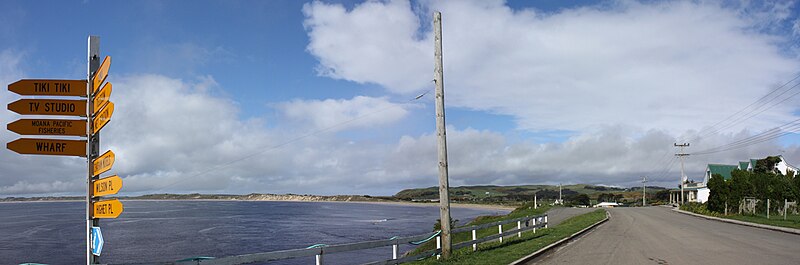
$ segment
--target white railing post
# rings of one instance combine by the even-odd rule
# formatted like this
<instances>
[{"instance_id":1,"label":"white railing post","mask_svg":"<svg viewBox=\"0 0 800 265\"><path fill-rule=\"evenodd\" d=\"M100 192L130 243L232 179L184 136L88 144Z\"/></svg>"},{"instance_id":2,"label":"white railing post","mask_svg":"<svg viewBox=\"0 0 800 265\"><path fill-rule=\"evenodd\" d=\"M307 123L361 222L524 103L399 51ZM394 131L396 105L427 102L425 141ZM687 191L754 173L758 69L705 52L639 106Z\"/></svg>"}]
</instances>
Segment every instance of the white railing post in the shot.
<instances>
[{"instance_id":1,"label":"white railing post","mask_svg":"<svg viewBox=\"0 0 800 265\"><path fill-rule=\"evenodd\" d=\"M536 222L537 218L533 218L532 220L531 218L532 225L534 226L533 231L534 235L536 232L536 224L537 224Z\"/></svg>"},{"instance_id":2,"label":"white railing post","mask_svg":"<svg viewBox=\"0 0 800 265\"><path fill-rule=\"evenodd\" d=\"M441 238L442 237L438 236L436 238L436 248L437 250L441 250ZM440 259L441 254L437 254L436 256L438 261L439 258Z\"/></svg>"},{"instance_id":3,"label":"white railing post","mask_svg":"<svg viewBox=\"0 0 800 265\"><path fill-rule=\"evenodd\" d=\"M502 226L503 225L498 225L498 230L499 232L497 233L501 234L503 233ZM501 235L499 238L499 242L501 243L503 242L503 238Z\"/></svg>"},{"instance_id":4,"label":"white railing post","mask_svg":"<svg viewBox=\"0 0 800 265\"><path fill-rule=\"evenodd\" d=\"M548 220L548 216L546 214L544 217L544 221L545 225L544 228L548 228L548 224L549 224Z\"/></svg>"},{"instance_id":5,"label":"white railing post","mask_svg":"<svg viewBox=\"0 0 800 265\"><path fill-rule=\"evenodd\" d=\"M476 236L476 230L473 229L472 232L472 239L473 241L477 239ZM477 244L473 244L472 247L473 247L473 251L477 251Z\"/></svg>"},{"instance_id":6,"label":"white railing post","mask_svg":"<svg viewBox=\"0 0 800 265\"><path fill-rule=\"evenodd\" d=\"M521 233L522 235L521 228L521 221L517 221L517 229L521 231L518 232L518 237L522 238L521 237Z\"/></svg>"},{"instance_id":7,"label":"white railing post","mask_svg":"<svg viewBox=\"0 0 800 265\"><path fill-rule=\"evenodd\" d=\"M393 244L392 248L393 252L393 256L392 254L393 259L397 259L398 257L398 244Z\"/></svg>"},{"instance_id":8,"label":"white railing post","mask_svg":"<svg viewBox=\"0 0 800 265\"><path fill-rule=\"evenodd\" d=\"M317 254L316 257L316 265L322 265L323 263L323 259L322 254Z\"/></svg>"}]
</instances>

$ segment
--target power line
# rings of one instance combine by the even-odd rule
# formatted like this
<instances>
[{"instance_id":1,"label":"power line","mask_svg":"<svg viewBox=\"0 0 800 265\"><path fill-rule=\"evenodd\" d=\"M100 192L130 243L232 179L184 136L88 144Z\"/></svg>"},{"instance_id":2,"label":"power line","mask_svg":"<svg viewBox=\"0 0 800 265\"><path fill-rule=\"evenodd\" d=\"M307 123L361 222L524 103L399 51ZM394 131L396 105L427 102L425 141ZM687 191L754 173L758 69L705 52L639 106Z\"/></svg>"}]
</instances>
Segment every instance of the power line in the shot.
<instances>
[{"instance_id":1,"label":"power line","mask_svg":"<svg viewBox=\"0 0 800 265\"><path fill-rule=\"evenodd\" d=\"M753 102L736 112L722 120L712 125L710 129L694 137L689 141L696 141L706 136L716 133L745 121L777 105L782 103L795 96L800 92L796 93L773 105L750 116L750 114L760 109L767 104L800 85L799 83L792 86L782 92L767 100L766 99L775 93L785 88L790 84L800 78L800 73L793 78L763 96L757 100ZM743 112L749 108L750 111L735 119L727 123L726 122ZM717 128L715 127L725 124L727 125ZM758 105L751 109L754 105ZM742 118L747 116L747 118L743 119Z\"/></svg>"},{"instance_id":2,"label":"power line","mask_svg":"<svg viewBox=\"0 0 800 265\"><path fill-rule=\"evenodd\" d=\"M693 155L703 155L716 153L745 147L781 137L794 132L798 129L800 129L800 119L798 119L782 125L749 137L731 142L723 145L693 153Z\"/></svg>"}]
</instances>

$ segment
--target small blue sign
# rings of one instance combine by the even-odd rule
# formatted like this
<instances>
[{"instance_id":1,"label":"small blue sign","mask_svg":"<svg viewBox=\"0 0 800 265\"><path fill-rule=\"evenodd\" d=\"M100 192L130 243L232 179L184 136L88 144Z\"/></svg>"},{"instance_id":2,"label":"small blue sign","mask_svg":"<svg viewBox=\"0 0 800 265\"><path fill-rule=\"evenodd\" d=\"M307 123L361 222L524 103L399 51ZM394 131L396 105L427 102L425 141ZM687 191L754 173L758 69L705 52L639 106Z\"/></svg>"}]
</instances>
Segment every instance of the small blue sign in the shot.
<instances>
[{"instance_id":1,"label":"small blue sign","mask_svg":"<svg viewBox=\"0 0 800 265\"><path fill-rule=\"evenodd\" d=\"M100 256L104 243L103 237L101 231L99 227L92 227L91 230L92 238L91 243L92 241L92 254L96 256Z\"/></svg>"}]
</instances>

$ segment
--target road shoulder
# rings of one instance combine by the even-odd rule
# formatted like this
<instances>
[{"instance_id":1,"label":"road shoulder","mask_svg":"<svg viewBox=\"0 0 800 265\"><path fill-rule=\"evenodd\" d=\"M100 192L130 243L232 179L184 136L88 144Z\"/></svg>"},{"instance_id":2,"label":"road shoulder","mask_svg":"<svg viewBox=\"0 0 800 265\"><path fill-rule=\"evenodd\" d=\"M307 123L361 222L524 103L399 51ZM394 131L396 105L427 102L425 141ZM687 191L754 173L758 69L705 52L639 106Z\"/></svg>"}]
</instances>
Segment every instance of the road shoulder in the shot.
<instances>
[{"instance_id":1,"label":"road shoulder","mask_svg":"<svg viewBox=\"0 0 800 265\"><path fill-rule=\"evenodd\" d=\"M606 216L604 219L597 222L573 234L566 238L560 240L542 248L533 253L519 259L509 264L510 265L519 265L524 264L559 246L582 235L588 231L604 223L610 219L610 213L606 210Z\"/></svg>"}]
</instances>

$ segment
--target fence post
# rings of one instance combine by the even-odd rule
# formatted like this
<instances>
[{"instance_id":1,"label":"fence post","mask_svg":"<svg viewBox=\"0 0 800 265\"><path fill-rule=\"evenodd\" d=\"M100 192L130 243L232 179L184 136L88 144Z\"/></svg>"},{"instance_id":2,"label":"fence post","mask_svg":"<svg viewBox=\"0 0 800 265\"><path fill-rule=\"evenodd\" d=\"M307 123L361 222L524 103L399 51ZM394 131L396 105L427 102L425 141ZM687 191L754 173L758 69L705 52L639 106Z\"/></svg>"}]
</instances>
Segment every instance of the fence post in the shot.
<instances>
[{"instance_id":1,"label":"fence post","mask_svg":"<svg viewBox=\"0 0 800 265\"><path fill-rule=\"evenodd\" d=\"M438 236L436 238L436 249L440 251L441 253L441 238L442 237ZM439 254L437 254L437 260L440 259L441 255Z\"/></svg>"},{"instance_id":2,"label":"fence post","mask_svg":"<svg viewBox=\"0 0 800 265\"><path fill-rule=\"evenodd\" d=\"M501 234L503 233L502 226L503 225L498 225L498 230L499 232L497 233ZM501 243L503 242L503 238L501 235L499 238L499 242Z\"/></svg>"},{"instance_id":3,"label":"fence post","mask_svg":"<svg viewBox=\"0 0 800 265\"><path fill-rule=\"evenodd\" d=\"M769 219L770 202L770 199L767 199L766 215L767 219Z\"/></svg>"},{"instance_id":4,"label":"fence post","mask_svg":"<svg viewBox=\"0 0 800 265\"><path fill-rule=\"evenodd\" d=\"M323 258L321 253L316 255L316 265L322 265L323 263Z\"/></svg>"},{"instance_id":5,"label":"fence post","mask_svg":"<svg viewBox=\"0 0 800 265\"><path fill-rule=\"evenodd\" d=\"M477 239L476 236L476 230L473 229L472 232L472 239L473 241ZM472 247L473 247L473 251L477 251L477 244L473 244Z\"/></svg>"},{"instance_id":6,"label":"fence post","mask_svg":"<svg viewBox=\"0 0 800 265\"><path fill-rule=\"evenodd\" d=\"M787 206L788 200L786 199L785 198L783 207L784 213L784 220L786 220L787 216Z\"/></svg>"},{"instance_id":7,"label":"fence post","mask_svg":"<svg viewBox=\"0 0 800 265\"><path fill-rule=\"evenodd\" d=\"M519 230L521 230L521 221L517 221L517 229ZM518 237L522 238L521 237L522 232L520 231L518 233Z\"/></svg>"},{"instance_id":8,"label":"fence post","mask_svg":"<svg viewBox=\"0 0 800 265\"><path fill-rule=\"evenodd\" d=\"M398 257L398 244L393 244L392 248L393 252L392 258L396 260Z\"/></svg>"},{"instance_id":9,"label":"fence post","mask_svg":"<svg viewBox=\"0 0 800 265\"><path fill-rule=\"evenodd\" d=\"M548 228L548 223L549 225L548 219L548 215L545 215L544 217L544 221L545 223L544 228Z\"/></svg>"}]
</instances>

